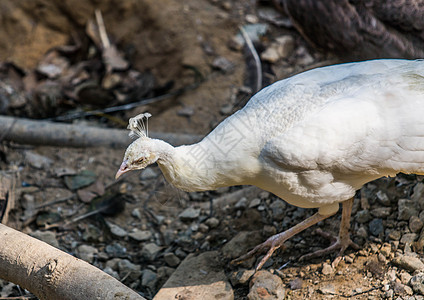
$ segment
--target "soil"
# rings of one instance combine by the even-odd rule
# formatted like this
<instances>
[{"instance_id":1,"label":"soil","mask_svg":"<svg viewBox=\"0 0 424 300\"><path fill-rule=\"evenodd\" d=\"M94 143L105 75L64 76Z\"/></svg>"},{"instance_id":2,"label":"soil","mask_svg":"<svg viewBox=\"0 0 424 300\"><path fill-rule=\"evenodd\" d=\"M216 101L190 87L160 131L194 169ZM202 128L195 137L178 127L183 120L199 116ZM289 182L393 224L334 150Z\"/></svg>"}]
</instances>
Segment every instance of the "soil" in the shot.
<instances>
[{"instance_id":1,"label":"soil","mask_svg":"<svg viewBox=\"0 0 424 300\"><path fill-rule=\"evenodd\" d=\"M26 71L33 69L48 50L67 43L84 32L87 21L93 18L95 8L101 9L110 39L123 51L135 69L152 72L159 86L172 81L177 89L193 81L193 69L201 73L204 79L199 87L167 101L133 109L117 116L125 122L131 117L145 111L153 113L148 127L155 131L198 134L205 135L230 113L238 108L236 103L246 101L248 97L240 91L246 86L251 87L249 81L253 71L245 52L231 49L229 45L248 15L257 16L256 1L190 0L186 1L166 0L124 1L110 0L100 1L40 0L26 1L2 1L0 13L0 61L10 61ZM263 240L275 233L286 229L312 214L314 210L304 210L286 205L287 218L277 221L270 212L270 206L277 198L266 193L259 195L261 205L243 208L207 209L210 201L243 188L237 187L202 193L183 193L166 183L157 166L150 167L151 174L134 172L116 184L114 176L121 162L124 150L99 148L79 149L56 147L32 147L3 142L0 150L5 154L0 163L2 170L15 171L18 176L17 202L7 225L29 234L44 227L38 213L31 222L24 217L28 198L33 198L35 206L76 194L65 183L64 177L56 174L63 168L71 170L73 175L87 169L95 173L98 184L103 187L111 186L125 195L125 209L117 215L84 219L73 225L73 231L52 229L61 249L78 256L78 245L92 245L101 254L91 262L102 269L113 258L106 246L118 244L127 250L120 258L126 258L135 264L158 273L159 268L170 265L164 260L164 253L173 252L182 260L188 254L220 249L240 231L260 231ZM391 256L381 257L379 249L386 243L393 246L392 255L398 250L384 232L378 236L354 237L363 249L358 251L350 250L338 267L329 274L323 274L323 263L331 263L332 256L305 262L297 262L300 255L327 245L311 228L288 242L285 250L276 253L266 268L277 270L285 285L287 299L375 299L385 297L395 281L388 279L388 270L395 270L398 279L405 271L390 264ZM380 206L375 200L378 190L390 195L390 215L383 218L385 228L408 232L408 222L397 223L397 199L411 196L411 191L421 178L408 177L399 179L383 179L365 187L361 194L372 205L368 208L365 200L356 199L352 225L354 234L364 224L355 219L355 212ZM284 28L269 24L270 30L257 45L260 52L268 46L273 37L289 34L295 39L295 50L293 55L274 64L264 63L266 82L272 82L286 75L325 61L326 57L309 48L293 28ZM50 205L43 210L48 214L57 214L63 222L90 208L90 204L75 197L62 203ZM141 279L126 278L123 282L148 298L152 298L171 274L160 277L154 286L143 286ZM117 237L105 222L116 224L128 233L135 229L149 231L153 234L149 241L136 242L127 235ZM140 251L147 242L153 242L161 247L161 251L153 261L140 257ZM201 207L200 216L189 221L180 219L180 213L190 206ZM337 233L340 215L319 224L322 229ZM225 71L211 67L217 57L223 57L232 63L232 69ZM36 167L28 158L28 153L35 153L52 161ZM245 299L249 290L248 284L233 287L236 299ZM211 216L221 221L216 228L198 229ZM300 289L290 289L290 281L299 277L304 283ZM395 289L394 295L406 300L411 289L407 290ZM310 53L312 59L306 67L299 58L305 51ZM101 230L100 236L87 239L87 233L93 228ZM322 289L330 283L334 286L334 293L327 293ZM239 268L228 266L225 271L228 275ZM231 111L223 113L223 108L232 103ZM189 109L193 113L181 114L183 109ZM179 265L172 265L170 272Z\"/></svg>"}]
</instances>

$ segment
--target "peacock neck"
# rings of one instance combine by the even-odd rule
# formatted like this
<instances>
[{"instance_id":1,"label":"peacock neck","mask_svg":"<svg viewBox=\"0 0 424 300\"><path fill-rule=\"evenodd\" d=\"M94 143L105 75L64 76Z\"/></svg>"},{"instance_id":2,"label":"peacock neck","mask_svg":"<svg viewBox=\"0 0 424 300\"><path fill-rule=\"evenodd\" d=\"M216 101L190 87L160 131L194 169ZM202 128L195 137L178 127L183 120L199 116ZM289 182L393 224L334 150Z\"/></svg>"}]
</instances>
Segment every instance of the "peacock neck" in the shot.
<instances>
[{"instance_id":1,"label":"peacock neck","mask_svg":"<svg viewBox=\"0 0 424 300\"><path fill-rule=\"evenodd\" d=\"M176 187L186 191L197 191L212 190L224 186L229 186L243 184L247 184L246 179L250 171L245 168L240 162L239 158L243 153L238 153L236 149L232 149L226 153L224 148L219 149L207 139L204 140L196 144L177 147L169 151L158 160L158 164L162 171L166 179Z\"/></svg>"}]
</instances>

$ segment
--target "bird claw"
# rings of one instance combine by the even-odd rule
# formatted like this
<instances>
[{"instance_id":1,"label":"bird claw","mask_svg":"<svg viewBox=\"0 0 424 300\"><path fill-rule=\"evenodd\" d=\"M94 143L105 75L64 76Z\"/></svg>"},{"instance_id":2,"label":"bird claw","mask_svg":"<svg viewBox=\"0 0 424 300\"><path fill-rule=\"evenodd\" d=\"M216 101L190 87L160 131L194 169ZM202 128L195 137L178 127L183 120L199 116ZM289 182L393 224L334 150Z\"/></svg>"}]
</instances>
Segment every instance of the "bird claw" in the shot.
<instances>
[{"instance_id":1,"label":"bird claw","mask_svg":"<svg viewBox=\"0 0 424 300\"><path fill-rule=\"evenodd\" d=\"M298 259L301 261L310 259L326 255L335 251L340 250L336 258L332 263L333 267L336 267L340 261L343 254L346 249L350 247L358 251L360 248L357 244L352 241L348 236L343 238L337 237L333 235L322 231L323 230L317 229L316 233L329 240L330 240L331 244L329 247L322 249L316 251L302 256Z\"/></svg>"},{"instance_id":2,"label":"bird claw","mask_svg":"<svg viewBox=\"0 0 424 300\"><path fill-rule=\"evenodd\" d=\"M259 271L262 267L268 260L276 250L283 246L283 243L279 243L279 242L276 238L277 234L276 236L273 236L268 239L263 243L258 245L253 249L244 255L238 258L231 261L231 264L239 264L257 255L257 254L261 254L266 252L266 254L261 260L254 270Z\"/></svg>"}]
</instances>

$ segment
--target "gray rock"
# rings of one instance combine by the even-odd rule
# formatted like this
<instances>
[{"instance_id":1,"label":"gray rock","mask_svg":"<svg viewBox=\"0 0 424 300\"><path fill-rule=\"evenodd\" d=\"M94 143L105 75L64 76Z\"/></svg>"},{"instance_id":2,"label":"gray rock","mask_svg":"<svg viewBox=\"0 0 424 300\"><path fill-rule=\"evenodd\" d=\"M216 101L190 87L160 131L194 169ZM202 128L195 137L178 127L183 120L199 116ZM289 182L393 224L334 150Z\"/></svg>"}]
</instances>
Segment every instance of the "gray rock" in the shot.
<instances>
[{"instance_id":1,"label":"gray rock","mask_svg":"<svg viewBox=\"0 0 424 300\"><path fill-rule=\"evenodd\" d=\"M164 255L164 259L167 264L171 267L175 267L179 265L181 261L174 253L167 253Z\"/></svg>"},{"instance_id":2,"label":"gray rock","mask_svg":"<svg viewBox=\"0 0 424 300\"><path fill-rule=\"evenodd\" d=\"M358 229L356 233L357 236L360 237L364 238L365 240L368 236L368 233L365 227L363 226L365 225L361 225Z\"/></svg>"},{"instance_id":3,"label":"gray rock","mask_svg":"<svg viewBox=\"0 0 424 300\"><path fill-rule=\"evenodd\" d=\"M87 242L96 242L100 241L103 237L103 234L101 230L97 227L91 224L89 224L82 236L83 240Z\"/></svg>"},{"instance_id":4,"label":"gray rock","mask_svg":"<svg viewBox=\"0 0 424 300\"><path fill-rule=\"evenodd\" d=\"M377 207L379 208L375 208L370 211L371 215L377 218L385 218L389 216L391 212L391 207Z\"/></svg>"},{"instance_id":5,"label":"gray rock","mask_svg":"<svg viewBox=\"0 0 424 300\"><path fill-rule=\"evenodd\" d=\"M295 45L295 43L294 38L290 35L284 35L276 38L276 42L278 46L278 53L281 59L282 58L287 58L292 55Z\"/></svg>"},{"instance_id":6,"label":"gray rock","mask_svg":"<svg viewBox=\"0 0 424 300\"><path fill-rule=\"evenodd\" d=\"M140 210L137 208L136 208L132 211L131 215L137 219L141 220L142 218L142 216Z\"/></svg>"},{"instance_id":7,"label":"gray rock","mask_svg":"<svg viewBox=\"0 0 424 300\"><path fill-rule=\"evenodd\" d=\"M376 194L378 202L382 204L382 205L389 206L391 205L390 199L389 198L386 193L385 193L380 190L376 193Z\"/></svg>"},{"instance_id":8,"label":"gray rock","mask_svg":"<svg viewBox=\"0 0 424 300\"><path fill-rule=\"evenodd\" d=\"M417 183L413 190L413 194L411 198L411 200L415 202L420 208L420 210L424 210L424 183L420 182L418 183Z\"/></svg>"},{"instance_id":9,"label":"gray rock","mask_svg":"<svg viewBox=\"0 0 424 300\"><path fill-rule=\"evenodd\" d=\"M419 258L405 255L400 255L396 257L391 261L394 265L395 265L407 271L413 272L417 270L423 270L424 268L424 264Z\"/></svg>"},{"instance_id":10,"label":"gray rock","mask_svg":"<svg viewBox=\"0 0 424 300\"><path fill-rule=\"evenodd\" d=\"M149 269L146 269L142 271L141 278L142 278L141 282L142 286L146 287L150 289L150 291L155 291L156 289L156 284L158 280L158 276L156 273Z\"/></svg>"},{"instance_id":11,"label":"gray rock","mask_svg":"<svg viewBox=\"0 0 424 300\"><path fill-rule=\"evenodd\" d=\"M184 106L184 107L180 109L177 111L177 115L185 117L191 117L194 113L194 108L191 106Z\"/></svg>"},{"instance_id":12,"label":"gray rock","mask_svg":"<svg viewBox=\"0 0 424 300\"><path fill-rule=\"evenodd\" d=\"M175 269L170 267L164 266L162 266L157 269L158 283L157 287L158 286L162 286L166 281L172 275L175 270Z\"/></svg>"},{"instance_id":13,"label":"gray rock","mask_svg":"<svg viewBox=\"0 0 424 300\"><path fill-rule=\"evenodd\" d=\"M238 257L247 252L247 250L252 248L258 244L263 240L259 231L253 231L251 232L243 231L240 232L222 247L222 251L225 257L233 259Z\"/></svg>"},{"instance_id":14,"label":"gray rock","mask_svg":"<svg viewBox=\"0 0 424 300\"><path fill-rule=\"evenodd\" d=\"M215 58L212 63L213 68L214 68L221 71L225 73L227 73L231 72L234 68L234 64L227 59L227 58L220 56L219 56Z\"/></svg>"},{"instance_id":15,"label":"gray rock","mask_svg":"<svg viewBox=\"0 0 424 300\"><path fill-rule=\"evenodd\" d=\"M126 277L130 278L132 280L137 280L141 275L142 274L141 270L141 266L132 263L128 260L126 259L123 259L119 260L117 265L119 272L121 278Z\"/></svg>"},{"instance_id":16,"label":"gray rock","mask_svg":"<svg viewBox=\"0 0 424 300\"><path fill-rule=\"evenodd\" d=\"M202 253L198 255L190 254L186 258L173 273L156 295L154 299L183 299L187 300L208 299L233 300L234 294L230 283L229 283L223 270L225 267L220 258L220 254L216 251L211 251Z\"/></svg>"},{"instance_id":17,"label":"gray rock","mask_svg":"<svg viewBox=\"0 0 424 300\"><path fill-rule=\"evenodd\" d=\"M362 211L358 211L355 217L357 222L361 223L365 223L370 221L373 218L368 210L360 210Z\"/></svg>"},{"instance_id":18,"label":"gray rock","mask_svg":"<svg viewBox=\"0 0 424 300\"><path fill-rule=\"evenodd\" d=\"M122 228L119 226L110 222L106 222L106 223L108 226L112 235L113 235L120 238L124 237L128 235L127 231Z\"/></svg>"},{"instance_id":19,"label":"gray rock","mask_svg":"<svg viewBox=\"0 0 424 300\"><path fill-rule=\"evenodd\" d=\"M54 247L59 248L59 244L56 238L56 236L54 232L50 231L38 231L38 230L29 234L29 235L46 243Z\"/></svg>"},{"instance_id":20,"label":"gray rock","mask_svg":"<svg viewBox=\"0 0 424 300\"><path fill-rule=\"evenodd\" d=\"M276 300L285 298L285 290L283 286L283 283L280 277L269 272L265 270L261 270L257 272L252 278L250 284L250 288L249 293L247 297L250 300L276 299Z\"/></svg>"},{"instance_id":21,"label":"gray rock","mask_svg":"<svg viewBox=\"0 0 424 300\"><path fill-rule=\"evenodd\" d=\"M293 290L302 289L303 285L303 280L300 278L296 278L294 279L289 282L289 286L291 290Z\"/></svg>"},{"instance_id":22,"label":"gray rock","mask_svg":"<svg viewBox=\"0 0 424 300\"><path fill-rule=\"evenodd\" d=\"M381 234L384 230L382 219L373 219L369 224L369 230L372 235L377 236Z\"/></svg>"},{"instance_id":23,"label":"gray rock","mask_svg":"<svg viewBox=\"0 0 424 300\"><path fill-rule=\"evenodd\" d=\"M192 221L196 219L200 216L200 209L196 209L192 207L188 207L188 208L184 210L184 211L180 213L179 218L183 221Z\"/></svg>"},{"instance_id":24,"label":"gray rock","mask_svg":"<svg viewBox=\"0 0 424 300\"><path fill-rule=\"evenodd\" d=\"M411 218L409 220L409 227L411 231L411 232L415 233L419 232L422 228L424 224L423 223L423 222L419 217L415 216L411 216Z\"/></svg>"},{"instance_id":25,"label":"gray rock","mask_svg":"<svg viewBox=\"0 0 424 300\"><path fill-rule=\"evenodd\" d=\"M51 159L31 151L25 151L25 160L33 167L37 169L41 169L49 167L53 162Z\"/></svg>"},{"instance_id":26,"label":"gray rock","mask_svg":"<svg viewBox=\"0 0 424 300\"><path fill-rule=\"evenodd\" d=\"M108 274L118 280L120 280L120 278L118 272L117 272L110 267L106 267L102 270L107 274Z\"/></svg>"},{"instance_id":27,"label":"gray rock","mask_svg":"<svg viewBox=\"0 0 424 300\"><path fill-rule=\"evenodd\" d=\"M246 197L242 197L234 206L235 209L246 209L248 204L247 198Z\"/></svg>"},{"instance_id":28,"label":"gray rock","mask_svg":"<svg viewBox=\"0 0 424 300\"><path fill-rule=\"evenodd\" d=\"M323 275L328 275L334 273L334 270L331 265L327 263L323 263L322 272Z\"/></svg>"},{"instance_id":29,"label":"gray rock","mask_svg":"<svg viewBox=\"0 0 424 300\"><path fill-rule=\"evenodd\" d=\"M150 240L152 238L152 234L150 231L144 230L142 231L135 228L132 232L128 234L128 236L136 241L141 242Z\"/></svg>"},{"instance_id":30,"label":"gray rock","mask_svg":"<svg viewBox=\"0 0 424 300\"><path fill-rule=\"evenodd\" d=\"M220 221L216 218L214 217L212 217L208 219L205 222L205 224L211 228L215 228L219 225Z\"/></svg>"},{"instance_id":31,"label":"gray rock","mask_svg":"<svg viewBox=\"0 0 424 300\"><path fill-rule=\"evenodd\" d=\"M403 284L407 285L411 279L412 277L409 273L405 272L402 272L400 275L400 279Z\"/></svg>"},{"instance_id":32,"label":"gray rock","mask_svg":"<svg viewBox=\"0 0 424 300\"><path fill-rule=\"evenodd\" d=\"M424 295L424 273L420 273L415 275L410 279L410 280L409 284L415 292L420 294L423 295Z\"/></svg>"},{"instance_id":33,"label":"gray rock","mask_svg":"<svg viewBox=\"0 0 424 300\"><path fill-rule=\"evenodd\" d=\"M112 243L114 244L107 245L105 248L105 252L112 257L125 257L127 254L126 250L128 250L125 247L118 243Z\"/></svg>"},{"instance_id":34,"label":"gray rock","mask_svg":"<svg viewBox=\"0 0 424 300\"><path fill-rule=\"evenodd\" d=\"M85 261L86 261L89 263L93 263L94 257L98 252L97 248L87 245L80 245L77 249L78 257Z\"/></svg>"},{"instance_id":35,"label":"gray rock","mask_svg":"<svg viewBox=\"0 0 424 300\"><path fill-rule=\"evenodd\" d=\"M231 273L230 278L231 283L233 286L242 285L246 284L255 273L255 270L251 269L247 270L242 270L236 271Z\"/></svg>"},{"instance_id":36,"label":"gray rock","mask_svg":"<svg viewBox=\"0 0 424 300\"><path fill-rule=\"evenodd\" d=\"M398 220L407 220L407 221L413 216L418 216L419 212L417 208L417 203L411 200L405 199L400 199L398 202Z\"/></svg>"},{"instance_id":37,"label":"gray rock","mask_svg":"<svg viewBox=\"0 0 424 300\"><path fill-rule=\"evenodd\" d=\"M389 238L390 239L395 241L399 241L401 237L401 232L397 230L394 230L390 232L388 236Z\"/></svg>"},{"instance_id":38,"label":"gray rock","mask_svg":"<svg viewBox=\"0 0 424 300\"><path fill-rule=\"evenodd\" d=\"M411 244L417 239L418 235L415 233L406 233L408 234L404 234L400 240L400 243L407 244Z\"/></svg>"},{"instance_id":39,"label":"gray rock","mask_svg":"<svg viewBox=\"0 0 424 300\"><path fill-rule=\"evenodd\" d=\"M118 269L118 263L123 259L118 258L114 258L109 260L108 260L105 265L106 268L110 268L115 271L119 270Z\"/></svg>"},{"instance_id":40,"label":"gray rock","mask_svg":"<svg viewBox=\"0 0 424 300\"><path fill-rule=\"evenodd\" d=\"M154 260L161 249L162 248L158 246L154 243L149 243L145 245L144 245L140 253L144 258L150 261L152 261Z\"/></svg>"},{"instance_id":41,"label":"gray rock","mask_svg":"<svg viewBox=\"0 0 424 300\"><path fill-rule=\"evenodd\" d=\"M253 208L259 206L261 202L262 201L258 198L255 198L251 200L249 204L249 208Z\"/></svg>"},{"instance_id":42,"label":"gray rock","mask_svg":"<svg viewBox=\"0 0 424 300\"><path fill-rule=\"evenodd\" d=\"M328 284L324 286L319 288L318 291L325 295L335 295L336 293L335 286L332 284Z\"/></svg>"},{"instance_id":43,"label":"gray rock","mask_svg":"<svg viewBox=\"0 0 424 300\"><path fill-rule=\"evenodd\" d=\"M286 203L283 201L279 199L278 199L274 201L269 206L272 212L273 220L277 221L281 221L286 215Z\"/></svg>"}]
</instances>

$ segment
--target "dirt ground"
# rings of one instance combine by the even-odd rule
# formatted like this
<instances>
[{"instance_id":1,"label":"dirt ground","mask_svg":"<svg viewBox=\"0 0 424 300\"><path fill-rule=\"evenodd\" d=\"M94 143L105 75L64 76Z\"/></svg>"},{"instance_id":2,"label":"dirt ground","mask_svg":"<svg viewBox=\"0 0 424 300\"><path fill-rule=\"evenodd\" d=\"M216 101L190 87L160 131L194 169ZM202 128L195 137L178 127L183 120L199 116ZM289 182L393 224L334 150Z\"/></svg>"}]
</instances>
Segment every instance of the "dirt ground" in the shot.
<instances>
[{"instance_id":1,"label":"dirt ground","mask_svg":"<svg viewBox=\"0 0 424 300\"><path fill-rule=\"evenodd\" d=\"M188 254L222 249L224 245L240 232L258 232L259 242L296 224L315 212L284 205L283 216L278 217L273 203L278 200L275 196L262 192L232 201L237 204L218 209L210 208L210 202L240 191L246 187L232 187L210 192L188 193L180 191L166 183L157 166L126 176L116 184L114 176L122 160L124 149L44 147L36 147L3 141L1 147L1 170L13 172L18 176L17 201L8 225L29 234L39 231L50 231L61 249L82 258L82 245L95 247L88 261L104 270L109 266L109 272L150 300ZM239 26L248 23L265 23L270 28L257 44L259 53L269 47L276 37L291 35L295 46L290 55L272 63L264 62L264 84L327 61L328 57L311 49L293 28L277 26L258 17L256 1L227 1L223 0L69 1L1 1L0 20L0 61L11 61L25 71L33 69L49 49L66 44L76 35L83 31L95 8L101 8L110 39L124 52L135 69L152 72L158 86L173 80L175 88L180 88L193 81L193 69L201 73L204 79L198 88L163 102L133 109L114 115L125 123L131 117L145 111L153 113L148 126L154 131L205 135L228 115L240 107L249 98L254 72L247 50L232 47ZM352 222L353 239L363 248L357 251L350 249L335 270L330 266L333 256L298 263L299 256L327 245L314 231L318 227L336 234L340 218L340 213L288 241L286 250L277 252L266 266L281 278L287 299L423 299L410 285L408 280L419 271L397 265L392 260L399 254L422 258L422 250L417 243L422 237L421 228L411 229L411 216L424 222L420 207L407 218L400 217L398 199L418 198L422 177L402 176L395 179L383 179L365 186L355 201ZM84 202L85 196L66 182L67 178L86 170L93 171L96 183L87 188L89 192L100 193L99 189L111 190L126 207L120 213L83 219L71 225L72 230L57 228L45 229L45 225L67 221L91 208L90 201ZM255 262L240 266L229 266L229 258L219 252L225 265L224 272L229 279L235 271L254 268ZM249 289L249 283L232 284L235 299L246 299ZM136 266L129 277L128 270L113 265L113 258L127 259ZM21 295L15 286L2 282L0 288L2 297ZM141 253L147 243L159 246L153 260ZM180 215L188 206L201 209L197 216L184 218ZM229 68L214 66L216 58L224 58L231 64ZM151 232L144 238L135 239L129 234L136 231ZM68 197L66 201L33 210L37 206ZM105 124L104 118L89 118L90 124ZM154 283L146 281L148 272L155 273ZM415 240L402 239L406 234L415 234ZM372 221L379 219L382 231ZM211 225L211 218L218 219L217 225ZM236 246L247 250L251 245Z\"/></svg>"}]
</instances>

